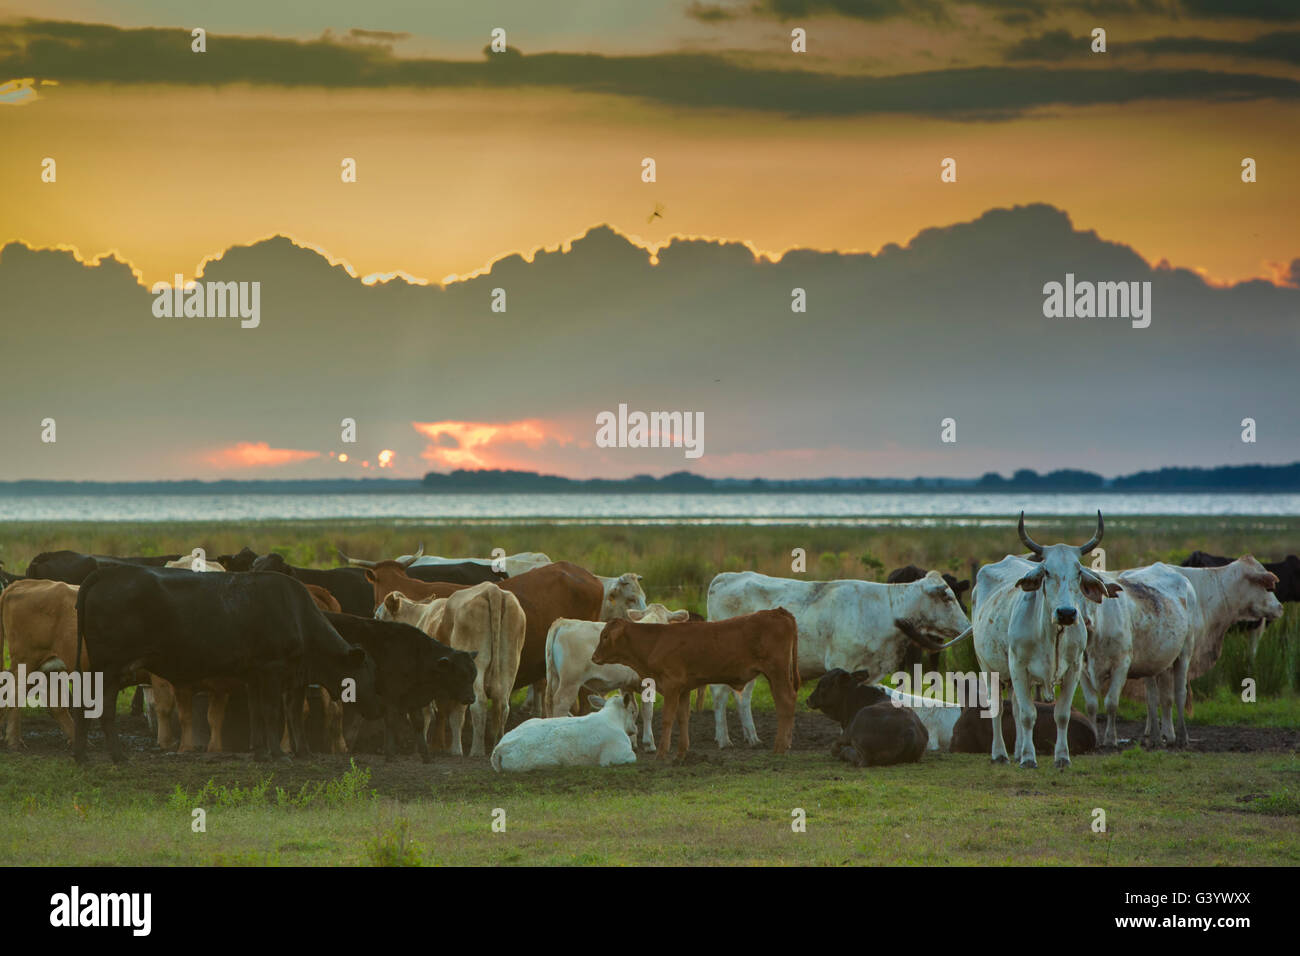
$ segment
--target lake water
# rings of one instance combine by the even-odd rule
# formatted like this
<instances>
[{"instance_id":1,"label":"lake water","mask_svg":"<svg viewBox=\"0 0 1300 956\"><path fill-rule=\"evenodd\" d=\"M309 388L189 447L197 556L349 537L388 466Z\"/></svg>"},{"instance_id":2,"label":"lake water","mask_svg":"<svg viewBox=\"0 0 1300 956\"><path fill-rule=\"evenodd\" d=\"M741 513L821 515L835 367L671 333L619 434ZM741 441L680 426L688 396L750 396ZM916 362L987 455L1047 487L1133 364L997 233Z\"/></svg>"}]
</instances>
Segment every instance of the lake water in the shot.
<instances>
[{"instance_id":1,"label":"lake water","mask_svg":"<svg viewBox=\"0 0 1300 956\"><path fill-rule=\"evenodd\" d=\"M388 519L424 523L756 524L999 523L1023 509L1032 516L1086 516L1101 508L1105 516L1166 515L1205 516L1300 516L1300 495L1126 494L970 494L964 493L776 494L459 494L381 494L45 495L0 497L0 521L174 522L191 520L224 521L338 519Z\"/></svg>"}]
</instances>

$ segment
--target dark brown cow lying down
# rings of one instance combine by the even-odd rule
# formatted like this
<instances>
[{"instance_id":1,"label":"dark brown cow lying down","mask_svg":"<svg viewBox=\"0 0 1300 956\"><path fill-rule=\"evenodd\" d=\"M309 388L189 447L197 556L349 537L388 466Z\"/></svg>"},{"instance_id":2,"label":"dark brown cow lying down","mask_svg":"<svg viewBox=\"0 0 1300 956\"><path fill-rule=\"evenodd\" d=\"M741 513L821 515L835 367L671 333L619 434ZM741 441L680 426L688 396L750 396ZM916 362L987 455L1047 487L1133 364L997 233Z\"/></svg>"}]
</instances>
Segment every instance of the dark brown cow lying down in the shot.
<instances>
[{"instance_id":1,"label":"dark brown cow lying down","mask_svg":"<svg viewBox=\"0 0 1300 956\"><path fill-rule=\"evenodd\" d=\"M954 752L991 754L992 734L991 718L981 716L979 707L966 707L954 726L950 750ZM1072 708L1067 729L1068 746L1071 754L1091 752L1097 748L1097 736L1095 728L1084 714ZM1054 753L1056 738L1054 704L1036 702L1037 714L1033 732L1035 752L1041 754ZM1002 720L1004 740L1013 741L1016 731L1010 701L1003 701Z\"/></svg>"},{"instance_id":2,"label":"dark brown cow lying down","mask_svg":"<svg viewBox=\"0 0 1300 956\"><path fill-rule=\"evenodd\" d=\"M890 699L860 709L831 748L831 754L856 766L883 766L919 761L928 744L928 732L911 708L895 706Z\"/></svg>"},{"instance_id":3,"label":"dark brown cow lying down","mask_svg":"<svg viewBox=\"0 0 1300 956\"><path fill-rule=\"evenodd\" d=\"M808 706L839 722L844 731L831 748L832 755L858 766L881 766L918 761L929 744L928 732L912 708L896 706L882 689L860 682L860 675L849 674L837 668L824 675L808 699Z\"/></svg>"}]
</instances>

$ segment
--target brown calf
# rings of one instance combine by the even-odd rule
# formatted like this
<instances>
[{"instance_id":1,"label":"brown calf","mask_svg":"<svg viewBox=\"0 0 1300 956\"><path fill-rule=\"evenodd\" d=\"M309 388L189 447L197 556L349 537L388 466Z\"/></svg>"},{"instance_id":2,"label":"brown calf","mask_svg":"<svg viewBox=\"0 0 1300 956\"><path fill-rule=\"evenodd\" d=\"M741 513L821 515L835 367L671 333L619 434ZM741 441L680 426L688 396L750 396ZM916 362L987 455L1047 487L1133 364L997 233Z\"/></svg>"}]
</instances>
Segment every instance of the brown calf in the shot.
<instances>
[{"instance_id":1,"label":"brown calf","mask_svg":"<svg viewBox=\"0 0 1300 956\"><path fill-rule=\"evenodd\" d=\"M603 630L592 659L595 664L617 663L629 666L639 674L653 679L664 699L663 722L658 757L663 759L671 747L674 723L681 723L678 751L679 758L689 750L690 690L709 684L726 684L738 690L761 673L768 679L779 720L773 751L784 754L791 746L796 697L799 686L797 630L794 618L785 608L775 608L716 622L691 622L667 625L637 623L621 619L610 622Z\"/></svg>"}]
</instances>

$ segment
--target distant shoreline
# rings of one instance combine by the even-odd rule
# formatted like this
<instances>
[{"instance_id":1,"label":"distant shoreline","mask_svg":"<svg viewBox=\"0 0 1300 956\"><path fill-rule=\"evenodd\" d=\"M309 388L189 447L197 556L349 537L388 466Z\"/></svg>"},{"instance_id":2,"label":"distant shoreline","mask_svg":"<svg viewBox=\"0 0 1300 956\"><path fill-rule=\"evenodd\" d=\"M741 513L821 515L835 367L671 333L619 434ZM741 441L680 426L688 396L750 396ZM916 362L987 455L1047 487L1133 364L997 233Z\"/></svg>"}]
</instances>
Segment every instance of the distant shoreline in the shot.
<instances>
[{"instance_id":1,"label":"distant shoreline","mask_svg":"<svg viewBox=\"0 0 1300 956\"><path fill-rule=\"evenodd\" d=\"M768 494L1290 494L1300 493L1300 464L1281 465L1235 465L1208 469L1171 467L1110 478L1082 470L1064 469L1041 475L1029 469L1018 470L1009 478L990 472L977 479L925 477L911 479L879 478L762 479L711 478L683 471L660 476L640 475L625 479L578 479L521 471L484 470L426 474L422 479L364 478L138 481L78 481L24 480L0 482L0 497L147 495L286 495L391 494L474 495L545 494L549 495Z\"/></svg>"}]
</instances>

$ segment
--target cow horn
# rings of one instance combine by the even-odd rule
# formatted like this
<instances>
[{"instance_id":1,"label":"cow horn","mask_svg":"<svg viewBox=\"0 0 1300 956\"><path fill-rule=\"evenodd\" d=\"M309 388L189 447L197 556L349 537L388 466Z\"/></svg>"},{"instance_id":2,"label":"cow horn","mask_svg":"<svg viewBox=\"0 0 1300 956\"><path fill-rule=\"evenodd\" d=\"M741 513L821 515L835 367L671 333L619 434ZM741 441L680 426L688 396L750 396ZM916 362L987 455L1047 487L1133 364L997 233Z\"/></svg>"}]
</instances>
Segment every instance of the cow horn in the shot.
<instances>
[{"instance_id":1,"label":"cow horn","mask_svg":"<svg viewBox=\"0 0 1300 956\"><path fill-rule=\"evenodd\" d=\"M1088 554L1101 542L1104 531L1104 525L1101 512L1098 509L1097 516L1097 531L1091 540L1079 549L1080 556L1084 556Z\"/></svg>"},{"instance_id":2,"label":"cow horn","mask_svg":"<svg viewBox=\"0 0 1300 956\"><path fill-rule=\"evenodd\" d=\"M374 568L377 562L353 558L348 556L339 549L336 548L336 552L341 560L347 565Z\"/></svg>"},{"instance_id":3,"label":"cow horn","mask_svg":"<svg viewBox=\"0 0 1300 956\"><path fill-rule=\"evenodd\" d=\"M412 564L423 556L424 552L424 546L421 541L416 553L405 560L398 562L405 568L409 568Z\"/></svg>"},{"instance_id":4,"label":"cow horn","mask_svg":"<svg viewBox=\"0 0 1300 956\"><path fill-rule=\"evenodd\" d=\"M946 643L941 644L921 633L912 622L905 619L894 619L895 626L911 640L928 651L937 652L953 646L973 634L973 627L969 627L956 637Z\"/></svg>"},{"instance_id":5,"label":"cow horn","mask_svg":"<svg viewBox=\"0 0 1300 956\"><path fill-rule=\"evenodd\" d=\"M1042 556L1044 549L1030 538L1025 530L1024 519L1024 513L1022 509L1019 520L1018 528L1018 532L1020 539L1024 545L1037 555Z\"/></svg>"}]
</instances>

